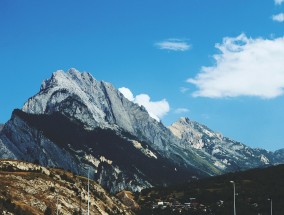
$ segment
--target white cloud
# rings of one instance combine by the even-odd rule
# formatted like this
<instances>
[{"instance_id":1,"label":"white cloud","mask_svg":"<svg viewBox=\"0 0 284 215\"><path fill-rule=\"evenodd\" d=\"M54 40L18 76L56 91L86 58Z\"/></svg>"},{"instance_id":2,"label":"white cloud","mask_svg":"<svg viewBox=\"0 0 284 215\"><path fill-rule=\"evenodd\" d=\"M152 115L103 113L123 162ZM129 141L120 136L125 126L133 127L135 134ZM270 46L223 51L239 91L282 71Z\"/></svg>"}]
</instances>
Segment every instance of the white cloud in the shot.
<instances>
[{"instance_id":1,"label":"white cloud","mask_svg":"<svg viewBox=\"0 0 284 215\"><path fill-rule=\"evenodd\" d=\"M242 34L235 38L224 37L222 44L216 44L215 47L220 50L220 53L213 56L216 62L212 67L202 67L200 73L194 78L187 79L187 82L194 84L199 89L193 93L193 96L197 96L215 98L229 97L246 96L254 96L264 98L274 98L283 94L284 90L284 37L269 39L256 38L256 39L249 38L244 34Z\"/></svg>"},{"instance_id":2,"label":"white cloud","mask_svg":"<svg viewBox=\"0 0 284 215\"><path fill-rule=\"evenodd\" d=\"M126 98L130 101L134 101L135 99L132 92L127 88L126 87L122 87L120 88L119 89L119 90L124 96Z\"/></svg>"},{"instance_id":3,"label":"white cloud","mask_svg":"<svg viewBox=\"0 0 284 215\"><path fill-rule=\"evenodd\" d=\"M168 102L164 99L160 101L154 101L156 102L150 101L150 97L146 94L140 94L135 97L135 103L139 104L140 106L143 105L146 109L151 117L157 120L158 121L170 110Z\"/></svg>"},{"instance_id":4,"label":"white cloud","mask_svg":"<svg viewBox=\"0 0 284 215\"><path fill-rule=\"evenodd\" d=\"M273 21L282 22L284 21L284 13L280 13L276 15L273 15L272 18Z\"/></svg>"},{"instance_id":5,"label":"white cloud","mask_svg":"<svg viewBox=\"0 0 284 215\"><path fill-rule=\"evenodd\" d=\"M189 109L185 108L177 108L174 112L174 113L179 114L185 113L189 112Z\"/></svg>"},{"instance_id":6,"label":"white cloud","mask_svg":"<svg viewBox=\"0 0 284 215\"><path fill-rule=\"evenodd\" d=\"M170 108L169 104L166 99L162 99L161 101L151 101L150 96L146 94L140 94L134 97L132 93L128 88L122 87L118 89L127 99L141 106L144 106L147 111L151 117L158 121L169 112Z\"/></svg>"},{"instance_id":7,"label":"white cloud","mask_svg":"<svg viewBox=\"0 0 284 215\"><path fill-rule=\"evenodd\" d=\"M164 41L156 43L155 45L160 49L175 51L186 51L190 49L191 47L192 46L183 40L177 39L169 39Z\"/></svg>"},{"instance_id":8,"label":"white cloud","mask_svg":"<svg viewBox=\"0 0 284 215\"><path fill-rule=\"evenodd\" d=\"M281 5L284 1L284 0L274 0L275 4L277 5Z\"/></svg>"}]
</instances>

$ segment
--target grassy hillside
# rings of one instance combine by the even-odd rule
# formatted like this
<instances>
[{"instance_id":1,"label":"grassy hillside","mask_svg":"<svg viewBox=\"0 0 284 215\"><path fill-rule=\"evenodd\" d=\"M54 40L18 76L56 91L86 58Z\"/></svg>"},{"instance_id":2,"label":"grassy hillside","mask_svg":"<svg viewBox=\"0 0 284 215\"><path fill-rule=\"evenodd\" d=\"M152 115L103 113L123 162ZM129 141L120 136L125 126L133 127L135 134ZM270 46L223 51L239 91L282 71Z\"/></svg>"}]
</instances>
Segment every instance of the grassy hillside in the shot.
<instances>
[{"instance_id":1,"label":"grassy hillside","mask_svg":"<svg viewBox=\"0 0 284 215\"><path fill-rule=\"evenodd\" d=\"M23 214L56 214L58 209L59 214L86 214L88 198L87 186L88 188L87 178L77 176L70 172L64 171L61 169L47 168L37 165L20 161L0 160L0 214L14 214L18 215ZM99 185L95 181L90 181L90 214L134 214L116 198L110 195Z\"/></svg>"},{"instance_id":2,"label":"grassy hillside","mask_svg":"<svg viewBox=\"0 0 284 215\"><path fill-rule=\"evenodd\" d=\"M280 165L263 169L255 169L243 172L233 173L215 177L192 181L189 183L176 186L172 186L167 188L162 187L143 190L137 197L137 201L142 207L140 214L203 214L228 215L233 214L233 184L229 181L235 181L236 185L236 209L238 215L266 215L270 214L270 202L267 198L272 198L273 204L273 215L284 215L284 165Z\"/></svg>"}]
</instances>

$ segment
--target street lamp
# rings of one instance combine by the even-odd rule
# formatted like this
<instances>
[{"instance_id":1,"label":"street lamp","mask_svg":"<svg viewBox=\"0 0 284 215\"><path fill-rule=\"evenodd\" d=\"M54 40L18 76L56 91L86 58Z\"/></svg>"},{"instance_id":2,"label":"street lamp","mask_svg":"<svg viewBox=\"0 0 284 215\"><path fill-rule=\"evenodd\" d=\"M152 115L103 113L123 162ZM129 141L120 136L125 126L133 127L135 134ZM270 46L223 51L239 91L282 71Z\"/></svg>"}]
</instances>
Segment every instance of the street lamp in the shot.
<instances>
[{"instance_id":1,"label":"street lamp","mask_svg":"<svg viewBox=\"0 0 284 215\"><path fill-rule=\"evenodd\" d=\"M235 182L233 181L231 181L229 182L233 184L233 188L234 202L234 215L236 215L236 197L235 186Z\"/></svg>"},{"instance_id":2,"label":"street lamp","mask_svg":"<svg viewBox=\"0 0 284 215\"><path fill-rule=\"evenodd\" d=\"M89 191L89 172L90 168L88 168L88 210L87 215L89 215L90 202Z\"/></svg>"},{"instance_id":3,"label":"street lamp","mask_svg":"<svg viewBox=\"0 0 284 215\"><path fill-rule=\"evenodd\" d=\"M267 200L271 202L270 203L271 215L273 214L273 209L272 198L270 198Z\"/></svg>"}]
</instances>

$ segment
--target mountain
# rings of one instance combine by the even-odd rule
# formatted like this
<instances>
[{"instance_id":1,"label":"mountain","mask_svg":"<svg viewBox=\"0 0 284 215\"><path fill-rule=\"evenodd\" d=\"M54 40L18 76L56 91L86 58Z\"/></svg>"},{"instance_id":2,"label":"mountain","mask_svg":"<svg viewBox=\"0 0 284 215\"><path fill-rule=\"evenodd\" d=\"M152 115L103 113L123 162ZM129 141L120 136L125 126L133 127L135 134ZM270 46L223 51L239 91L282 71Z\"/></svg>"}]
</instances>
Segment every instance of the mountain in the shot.
<instances>
[{"instance_id":1,"label":"mountain","mask_svg":"<svg viewBox=\"0 0 284 215\"><path fill-rule=\"evenodd\" d=\"M1 183L0 190L0 210L1 214L56 214L57 210L59 214L86 214L88 206L88 179L83 177L77 176L70 172L65 171L61 169L48 168L30 163L20 161L4 160L0 160L0 179ZM90 180L89 188L90 190L90 214L100 214L104 215L109 214L122 214L129 215L134 213L113 196L109 195L101 186L94 181Z\"/></svg>"},{"instance_id":2,"label":"mountain","mask_svg":"<svg viewBox=\"0 0 284 215\"><path fill-rule=\"evenodd\" d=\"M86 176L89 168L91 177L113 194L123 190L137 191L157 185L166 185L184 182L197 178L221 174L230 171L237 171L258 166L273 165L272 158L268 157L269 152L262 150L257 151L238 143L219 136L204 126L199 125L194 129L202 134L201 145L205 144L206 148L198 147L199 137L190 133L183 119L168 128L151 117L143 106L135 104L127 99L109 83L97 80L90 74L86 72L81 73L74 69L70 69L66 72L60 70L53 73L50 79L43 81L39 92L28 100L21 110L14 110L10 119L4 126L0 133L0 158L7 158L37 163L44 166L57 167L68 169L77 174ZM216 151L220 144L226 148L225 152L236 157L223 156ZM283 153L279 152L277 162L283 162L282 157ZM194 140L189 142L191 135ZM211 144L213 140L217 143ZM211 141L207 144L207 139Z\"/></svg>"},{"instance_id":3,"label":"mountain","mask_svg":"<svg viewBox=\"0 0 284 215\"><path fill-rule=\"evenodd\" d=\"M102 81L97 81L88 73L81 73L71 68L68 72L58 71L53 73L52 77L42 83L39 93L32 97L26 102L21 110L15 110L11 118L5 125L0 134L0 157L35 162L45 166L54 166L72 170L75 174L87 175L87 169L91 170L91 177L95 179L112 193L124 190L139 191L144 188L154 186L158 184L170 184L188 180L192 177L199 177L220 174L220 170L210 163L210 158L202 159L203 152L197 154L195 149L191 148L185 151L181 146L181 142L161 123L150 117L145 108L131 102L110 84Z\"/></svg>"},{"instance_id":4,"label":"mountain","mask_svg":"<svg viewBox=\"0 0 284 215\"><path fill-rule=\"evenodd\" d=\"M122 130L127 132L141 140L150 144L152 148L160 152L163 156L175 161L179 159L183 161L183 165L197 167L208 166L200 169L206 174L215 174L219 171L209 163L205 163L196 159L196 151L190 149L185 152L181 147L181 142L162 124L149 116L145 108L131 102L127 99L116 89L109 83L95 80L89 73L81 73L74 69L70 69L67 73L60 71L55 72L49 80L43 82L40 92L35 96L29 99L25 104L22 110L27 113L36 114L50 114L56 112L63 114L73 120L79 121L83 124L85 129L91 130L98 127L103 128L109 128L118 131Z\"/></svg>"},{"instance_id":5,"label":"mountain","mask_svg":"<svg viewBox=\"0 0 284 215\"><path fill-rule=\"evenodd\" d=\"M273 157L274 161L276 164L280 164L284 162L284 149L278 149L280 150L276 150L273 154Z\"/></svg>"},{"instance_id":6,"label":"mountain","mask_svg":"<svg viewBox=\"0 0 284 215\"><path fill-rule=\"evenodd\" d=\"M237 214L245 215L260 214L270 214L270 201L267 199L272 199L273 205L273 214L284 214L283 200L284 198L284 164L266 168L260 168L217 176L202 179L183 184L166 187L158 187L146 189L137 195L135 199L141 207L139 214L169 214L182 214L205 215L224 215L233 214L233 184L229 182L234 180L236 191L236 210Z\"/></svg>"},{"instance_id":7,"label":"mountain","mask_svg":"<svg viewBox=\"0 0 284 215\"><path fill-rule=\"evenodd\" d=\"M185 147L192 147L210 155L216 158L215 164L227 172L229 171L242 170L263 166L279 164L284 162L284 150L279 150L274 153L263 149L258 148L254 149L247 146L239 142L235 141L223 136L222 134L213 131L207 127L197 122L189 120L188 118L182 118L168 127L176 137L185 142Z\"/></svg>"}]
</instances>

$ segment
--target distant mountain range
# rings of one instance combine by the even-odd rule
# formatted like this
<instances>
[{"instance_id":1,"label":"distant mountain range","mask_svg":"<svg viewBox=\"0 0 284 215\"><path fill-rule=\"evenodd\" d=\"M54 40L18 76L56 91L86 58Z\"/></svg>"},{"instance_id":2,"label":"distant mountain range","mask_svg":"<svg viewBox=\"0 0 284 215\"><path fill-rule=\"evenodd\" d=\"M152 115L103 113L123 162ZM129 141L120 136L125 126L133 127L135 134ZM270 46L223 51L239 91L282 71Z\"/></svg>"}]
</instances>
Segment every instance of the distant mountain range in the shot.
<instances>
[{"instance_id":1,"label":"distant mountain range","mask_svg":"<svg viewBox=\"0 0 284 215\"><path fill-rule=\"evenodd\" d=\"M93 178L110 192L115 193L123 190L140 191L145 188L160 185L166 185L184 182L197 178L222 174L228 172L284 163L284 150L270 152L263 149L254 149L232 140L212 131L205 126L191 121L186 118L182 118L168 128L161 123L150 117L145 108L134 103L125 98L122 94L109 83L98 81L89 73L81 73L74 69L66 71L55 71L50 79L43 81L39 92L25 103L22 110L14 110L11 118L4 126L0 133L0 158L5 158L28 161L51 167L61 167L72 171L77 174L86 176L89 168Z\"/></svg>"}]
</instances>

